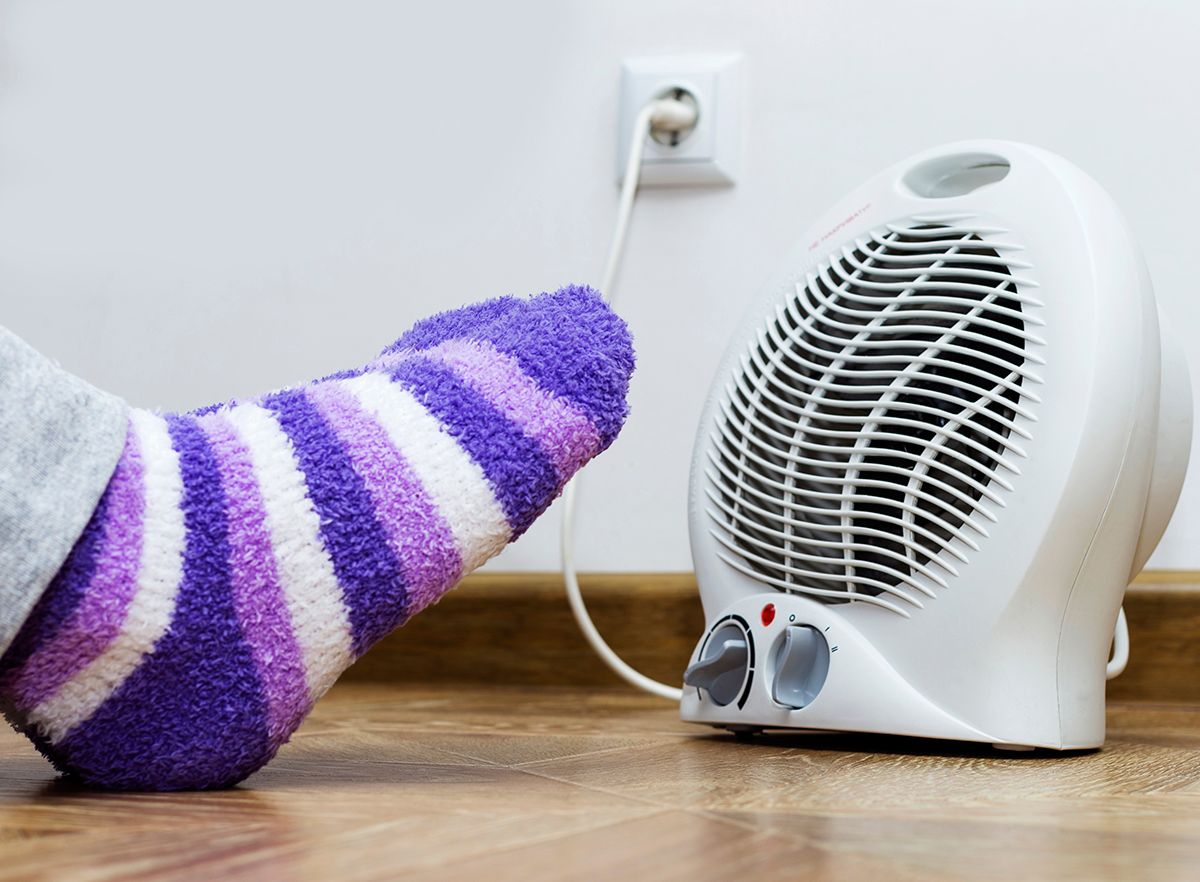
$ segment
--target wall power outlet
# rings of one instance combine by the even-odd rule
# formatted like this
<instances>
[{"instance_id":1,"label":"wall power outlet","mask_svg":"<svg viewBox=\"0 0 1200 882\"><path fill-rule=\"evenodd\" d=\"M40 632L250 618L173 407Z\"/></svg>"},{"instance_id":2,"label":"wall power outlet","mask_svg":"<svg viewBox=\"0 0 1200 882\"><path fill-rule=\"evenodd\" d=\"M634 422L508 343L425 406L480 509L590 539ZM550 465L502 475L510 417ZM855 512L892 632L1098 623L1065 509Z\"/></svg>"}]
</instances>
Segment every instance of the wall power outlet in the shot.
<instances>
[{"instance_id":1,"label":"wall power outlet","mask_svg":"<svg viewBox=\"0 0 1200 882\"><path fill-rule=\"evenodd\" d=\"M740 157L740 54L663 56L625 59L622 66L618 136L618 181L623 178L633 124L639 111L647 101L681 90L691 95L698 107L697 127L676 143L662 143L651 138L646 144L640 181L642 186L730 185L736 182Z\"/></svg>"}]
</instances>

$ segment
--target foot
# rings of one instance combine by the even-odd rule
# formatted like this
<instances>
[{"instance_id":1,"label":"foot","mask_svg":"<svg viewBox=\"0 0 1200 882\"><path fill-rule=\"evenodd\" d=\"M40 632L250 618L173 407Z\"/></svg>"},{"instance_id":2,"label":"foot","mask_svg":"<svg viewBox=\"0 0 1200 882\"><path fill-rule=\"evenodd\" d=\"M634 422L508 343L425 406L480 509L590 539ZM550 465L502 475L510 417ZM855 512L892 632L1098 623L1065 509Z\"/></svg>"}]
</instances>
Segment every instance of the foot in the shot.
<instances>
[{"instance_id":1,"label":"foot","mask_svg":"<svg viewBox=\"0 0 1200 882\"><path fill-rule=\"evenodd\" d=\"M611 443L623 423L633 356L627 329L591 289L571 288L529 299L501 298L422 321L368 366L245 402L232 402L183 415L132 411L125 452L85 531L0 664L0 703L6 715L61 771L106 788L164 790L225 787L238 782L268 762L343 670L374 643L428 605L528 528L581 466Z\"/></svg>"}]
</instances>

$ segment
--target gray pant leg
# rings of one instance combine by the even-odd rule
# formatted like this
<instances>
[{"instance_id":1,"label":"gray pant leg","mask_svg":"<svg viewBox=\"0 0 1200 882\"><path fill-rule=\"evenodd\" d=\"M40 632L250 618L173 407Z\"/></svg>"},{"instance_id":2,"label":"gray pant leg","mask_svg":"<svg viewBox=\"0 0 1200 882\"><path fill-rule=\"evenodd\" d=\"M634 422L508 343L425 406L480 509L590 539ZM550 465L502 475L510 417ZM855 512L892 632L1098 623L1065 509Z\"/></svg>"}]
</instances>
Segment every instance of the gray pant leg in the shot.
<instances>
[{"instance_id":1,"label":"gray pant leg","mask_svg":"<svg viewBox=\"0 0 1200 882\"><path fill-rule=\"evenodd\" d=\"M127 406L119 399L102 392L60 368L0 326L0 655L4 652L80 536L107 485L122 452L127 430Z\"/></svg>"}]
</instances>

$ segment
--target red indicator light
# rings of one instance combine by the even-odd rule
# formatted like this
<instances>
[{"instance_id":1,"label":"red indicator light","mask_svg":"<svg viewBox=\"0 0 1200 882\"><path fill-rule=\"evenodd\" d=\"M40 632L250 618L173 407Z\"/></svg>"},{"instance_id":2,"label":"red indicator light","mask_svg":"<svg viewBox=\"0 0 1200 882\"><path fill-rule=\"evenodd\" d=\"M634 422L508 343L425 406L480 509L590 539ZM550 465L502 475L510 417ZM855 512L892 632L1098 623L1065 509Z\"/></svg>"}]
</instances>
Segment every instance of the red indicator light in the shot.
<instances>
[{"instance_id":1,"label":"red indicator light","mask_svg":"<svg viewBox=\"0 0 1200 882\"><path fill-rule=\"evenodd\" d=\"M763 608L761 614L761 619L763 626L769 626L775 618L776 610L774 603L767 603Z\"/></svg>"}]
</instances>

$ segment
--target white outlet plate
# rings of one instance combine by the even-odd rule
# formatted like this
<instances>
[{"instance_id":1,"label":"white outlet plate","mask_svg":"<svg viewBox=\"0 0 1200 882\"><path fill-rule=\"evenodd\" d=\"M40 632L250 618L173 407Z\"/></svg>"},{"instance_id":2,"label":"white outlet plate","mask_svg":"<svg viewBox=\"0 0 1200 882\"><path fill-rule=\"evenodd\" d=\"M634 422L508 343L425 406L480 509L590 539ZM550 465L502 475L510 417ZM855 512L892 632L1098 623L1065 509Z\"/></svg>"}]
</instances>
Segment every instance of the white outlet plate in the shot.
<instances>
[{"instance_id":1,"label":"white outlet plate","mask_svg":"<svg viewBox=\"0 0 1200 882\"><path fill-rule=\"evenodd\" d=\"M686 88L696 97L699 109L697 127L676 146L668 146L648 138L643 159L640 185L648 186L732 185L735 181L740 157L740 55L681 55L627 59L623 60L618 133L618 182L623 178L633 124L640 109L650 100L676 87Z\"/></svg>"}]
</instances>

